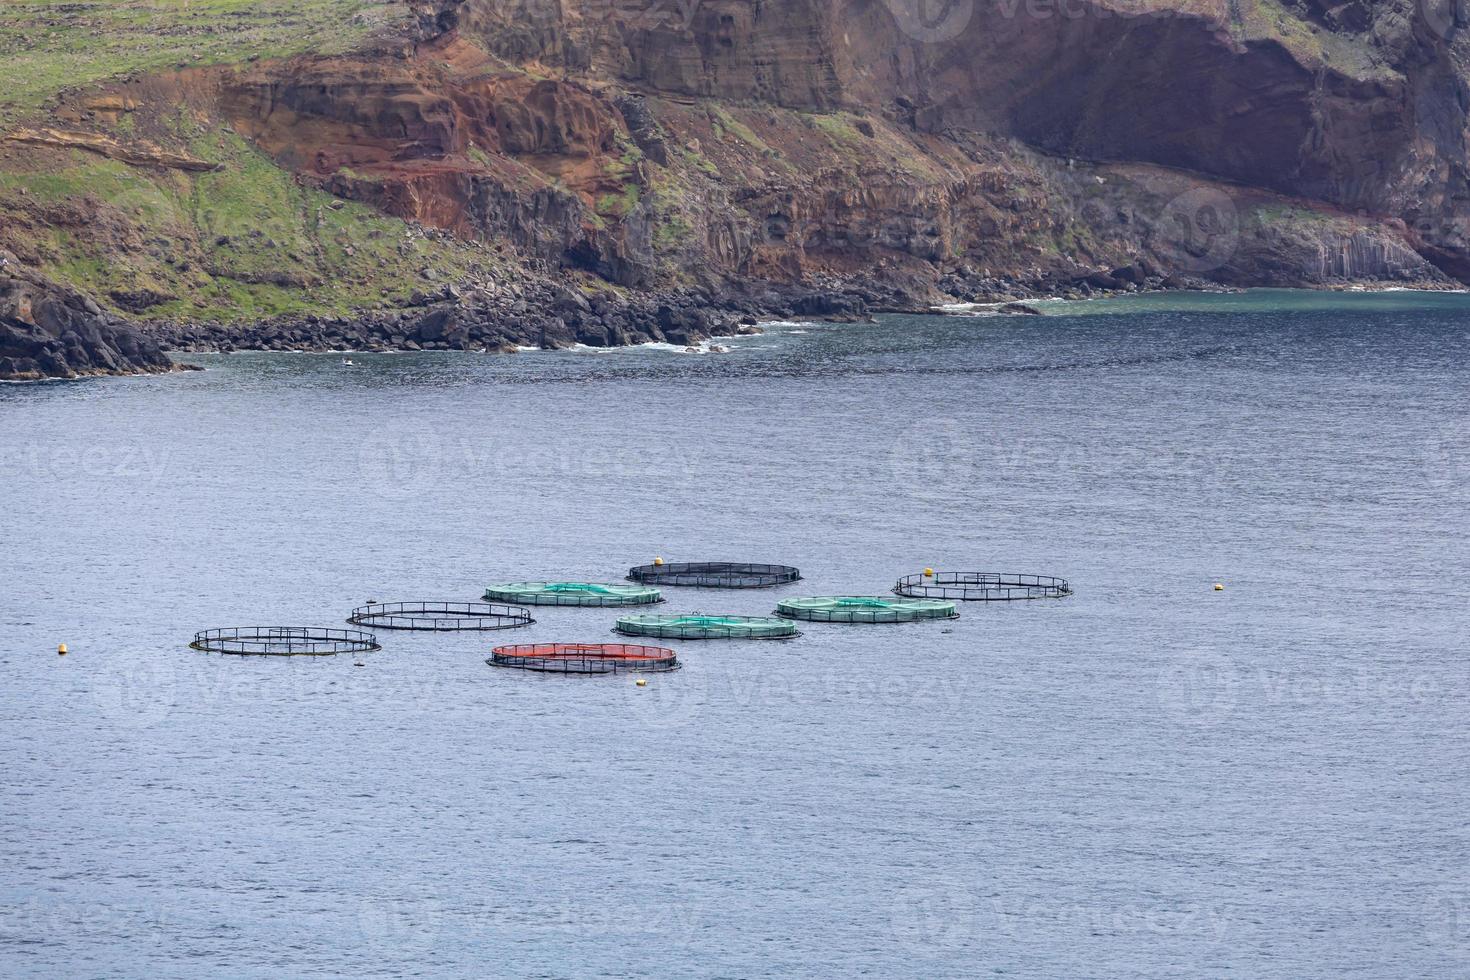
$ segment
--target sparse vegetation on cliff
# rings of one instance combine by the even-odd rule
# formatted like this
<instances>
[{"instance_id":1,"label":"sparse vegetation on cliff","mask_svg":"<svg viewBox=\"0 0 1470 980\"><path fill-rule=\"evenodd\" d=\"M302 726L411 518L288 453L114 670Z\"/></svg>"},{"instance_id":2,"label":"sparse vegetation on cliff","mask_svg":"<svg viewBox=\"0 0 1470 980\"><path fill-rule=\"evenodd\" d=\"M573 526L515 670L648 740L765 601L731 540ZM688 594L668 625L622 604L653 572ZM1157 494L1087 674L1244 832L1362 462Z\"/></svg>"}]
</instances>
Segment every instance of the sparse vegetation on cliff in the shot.
<instances>
[{"instance_id":1,"label":"sparse vegetation on cliff","mask_svg":"<svg viewBox=\"0 0 1470 980\"><path fill-rule=\"evenodd\" d=\"M161 71L184 67L283 57L301 52L332 53L346 51L372 31L403 17L404 11L377 0L8 0L0 6L0 51L4 51L5 82L0 87L0 125L11 124L18 115L38 107L63 90L139 72Z\"/></svg>"},{"instance_id":2,"label":"sparse vegetation on cliff","mask_svg":"<svg viewBox=\"0 0 1470 980\"><path fill-rule=\"evenodd\" d=\"M40 171L0 171L0 217L7 218L3 238L38 267L120 309L148 319L181 318L237 322L292 313L345 313L356 307L400 301L426 285L420 272L430 267L446 278L457 278L497 267L485 250L412 231L408 225L358 203L344 201L298 183L238 136L217 131L194 138L190 149L221 168L198 175L158 174L75 151L62 168Z\"/></svg>"}]
</instances>

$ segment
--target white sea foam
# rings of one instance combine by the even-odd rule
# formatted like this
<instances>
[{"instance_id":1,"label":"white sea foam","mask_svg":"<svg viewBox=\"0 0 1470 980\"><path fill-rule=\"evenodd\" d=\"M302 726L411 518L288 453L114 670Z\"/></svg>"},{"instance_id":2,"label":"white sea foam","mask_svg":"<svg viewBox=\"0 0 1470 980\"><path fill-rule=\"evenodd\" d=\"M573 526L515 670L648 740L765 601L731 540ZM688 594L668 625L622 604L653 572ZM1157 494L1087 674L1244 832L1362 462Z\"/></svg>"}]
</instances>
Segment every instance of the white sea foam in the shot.
<instances>
[{"instance_id":1,"label":"white sea foam","mask_svg":"<svg viewBox=\"0 0 1470 980\"><path fill-rule=\"evenodd\" d=\"M956 302L958 303L942 304L931 307L931 311L949 313L966 312L978 309L989 309L999 307L999 303Z\"/></svg>"}]
</instances>

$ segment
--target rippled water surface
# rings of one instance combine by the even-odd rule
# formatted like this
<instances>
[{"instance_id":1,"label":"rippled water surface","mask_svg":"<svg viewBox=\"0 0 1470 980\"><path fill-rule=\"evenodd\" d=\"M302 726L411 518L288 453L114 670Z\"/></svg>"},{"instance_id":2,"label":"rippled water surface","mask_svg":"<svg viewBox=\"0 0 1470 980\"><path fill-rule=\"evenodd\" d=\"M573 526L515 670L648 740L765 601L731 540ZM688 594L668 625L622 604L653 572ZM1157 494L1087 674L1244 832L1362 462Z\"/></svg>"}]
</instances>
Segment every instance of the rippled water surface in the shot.
<instances>
[{"instance_id":1,"label":"rippled water surface","mask_svg":"<svg viewBox=\"0 0 1470 980\"><path fill-rule=\"evenodd\" d=\"M44 976L352 975L719 976L1464 976L1470 969L1467 505L1470 501L1470 297L1177 298L1068 306L1047 317L883 318L875 325L784 325L711 356L648 349L505 356L455 354L197 357L209 371L159 378L0 386L4 530L0 610L0 974ZM958 621L883 627L808 626L795 642L678 643L685 670L649 679L537 677L485 666L492 642L610 639L611 611L542 609L535 627L496 635L385 635L383 652L310 661L219 658L186 649L193 630L240 624L338 625L363 600L475 599L491 580L610 580L654 557L791 562L806 580L779 592L671 592L661 611L766 614L782 594L879 593L922 567L1062 574L1078 593L1063 601L965 606Z\"/></svg>"}]
</instances>

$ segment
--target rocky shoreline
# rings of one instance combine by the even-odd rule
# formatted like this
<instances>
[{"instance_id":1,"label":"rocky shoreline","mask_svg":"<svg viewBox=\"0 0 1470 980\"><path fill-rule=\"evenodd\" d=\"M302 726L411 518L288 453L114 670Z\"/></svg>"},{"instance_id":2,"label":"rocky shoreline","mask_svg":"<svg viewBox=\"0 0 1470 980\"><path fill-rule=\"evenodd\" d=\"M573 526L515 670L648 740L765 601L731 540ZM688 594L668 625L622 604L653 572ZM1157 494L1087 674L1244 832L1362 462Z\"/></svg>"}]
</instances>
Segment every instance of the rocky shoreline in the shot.
<instances>
[{"instance_id":1,"label":"rocky shoreline","mask_svg":"<svg viewBox=\"0 0 1470 980\"><path fill-rule=\"evenodd\" d=\"M638 294L607 290L589 294L569 286L544 284L517 287L497 295L449 286L430 294L415 294L413 305L389 310L368 310L346 317L292 317L246 324L178 323L150 325L149 331L165 349L176 352L290 351L311 352L458 350L509 352L526 349L607 348L654 343L693 346L713 338L757 333L759 321L799 318L852 322L880 313L934 313L938 305L956 298L925 292L921 297L895 289L835 280L819 285L798 286L758 283L742 289L712 290L693 288ZM1057 295L1056 289L995 282L982 291L968 290L966 302L995 302L1005 313L1035 313L1018 300Z\"/></svg>"},{"instance_id":2,"label":"rocky shoreline","mask_svg":"<svg viewBox=\"0 0 1470 980\"><path fill-rule=\"evenodd\" d=\"M1235 288L1197 278L1166 275L1144 263L1065 279L1043 276L1028 280L989 276L961 267L933 284L853 277L831 277L803 284L753 282L731 286L640 292L607 288L589 290L539 277L512 284L462 283L413 294L407 305L340 316L289 317L244 324L189 322L137 324L109 313L85 295L21 269L12 256L0 251L0 381L167 372L191 367L173 362L164 351L180 354L253 350L315 352L456 350L506 352L527 349L603 348L658 343L692 347L716 337L758 333L760 320L803 318L855 322L879 313L944 313L943 305L987 305L1004 314L1033 315L1040 312L1026 301L1041 298L1086 299L1145 292L1230 290ZM1419 288L1443 284L1374 283L1376 287ZM1346 281L1321 288L1363 288Z\"/></svg>"},{"instance_id":3,"label":"rocky shoreline","mask_svg":"<svg viewBox=\"0 0 1470 980\"><path fill-rule=\"evenodd\" d=\"M642 292L606 288L590 291L540 278L498 287L465 283L414 294L408 305L392 309L371 309L343 317L305 316L230 325L202 322L151 324L147 329L165 348L174 352L291 351L309 352L459 350L510 352L525 349L564 349L579 345L603 348L655 343L692 346L713 338L758 332L758 321L799 318L854 322L881 313L936 313L946 303L994 304L1002 313L1035 314L1024 300L1054 297L1082 299L1145 291L1227 289L1206 281L1123 269L1064 280L1041 277L1029 281L985 276L966 270L945 278L941 290L921 282L905 283L858 277L827 277L801 284L763 282Z\"/></svg>"},{"instance_id":4,"label":"rocky shoreline","mask_svg":"<svg viewBox=\"0 0 1470 980\"><path fill-rule=\"evenodd\" d=\"M658 342L691 346L718 335L731 335L750 330L755 321L737 312L711 308L697 291L630 297L611 290L590 295L568 286L519 287L498 295L448 286L431 294L415 294L413 305L389 310L368 310L342 317L305 316L234 325L199 323L160 324L149 329L166 349L181 352L227 352L239 350L294 351L369 351L474 350L509 352L524 348L557 349L575 346L612 347Z\"/></svg>"}]
</instances>

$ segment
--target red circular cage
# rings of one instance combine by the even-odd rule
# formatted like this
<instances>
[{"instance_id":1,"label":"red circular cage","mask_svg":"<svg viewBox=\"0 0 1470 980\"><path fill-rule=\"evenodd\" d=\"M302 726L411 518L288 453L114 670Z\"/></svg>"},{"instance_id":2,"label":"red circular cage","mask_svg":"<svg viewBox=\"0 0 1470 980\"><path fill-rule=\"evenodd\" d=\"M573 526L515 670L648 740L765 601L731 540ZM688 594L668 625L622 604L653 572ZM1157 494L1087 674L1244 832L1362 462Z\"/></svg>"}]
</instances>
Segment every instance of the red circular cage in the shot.
<instances>
[{"instance_id":1,"label":"red circular cage","mask_svg":"<svg viewBox=\"0 0 1470 980\"><path fill-rule=\"evenodd\" d=\"M503 646L494 648L487 664L494 666L553 673L578 674L598 674L628 672L659 672L677 670L681 666L674 651L669 648L630 644L584 643L540 643Z\"/></svg>"}]
</instances>

